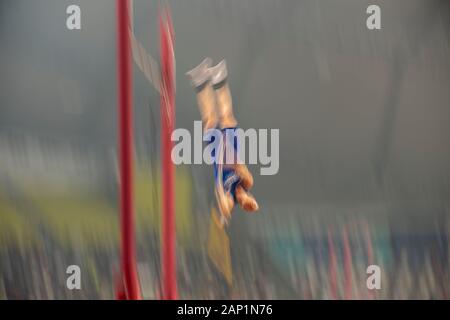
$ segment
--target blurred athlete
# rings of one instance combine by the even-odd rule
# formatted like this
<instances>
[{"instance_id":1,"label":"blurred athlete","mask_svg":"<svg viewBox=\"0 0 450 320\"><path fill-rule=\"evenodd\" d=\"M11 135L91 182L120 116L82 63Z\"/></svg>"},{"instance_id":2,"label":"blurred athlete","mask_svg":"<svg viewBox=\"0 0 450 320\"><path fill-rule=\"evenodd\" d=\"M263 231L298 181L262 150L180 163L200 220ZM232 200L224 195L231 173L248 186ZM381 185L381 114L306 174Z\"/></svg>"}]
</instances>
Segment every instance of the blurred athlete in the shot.
<instances>
[{"instance_id":1,"label":"blurred athlete","mask_svg":"<svg viewBox=\"0 0 450 320\"><path fill-rule=\"evenodd\" d=\"M234 116L231 94L227 79L228 74L225 59L215 66L211 67L212 61L210 58L206 58L196 67L187 73L191 83L196 91L198 104L202 119L205 139L210 144L215 142L216 136L210 132L218 127L221 131L221 147L218 151L213 148L212 152L215 181L215 191L219 209L226 219L230 218L233 207L237 202L246 212L254 212L258 210L258 205L254 197L248 191L253 187L253 177L245 164L238 164L235 157L232 164L224 164L224 157L231 150L233 155L237 154L238 148L237 139L234 134L237 127L237 122Z\"/></svg>"}]
</instances>

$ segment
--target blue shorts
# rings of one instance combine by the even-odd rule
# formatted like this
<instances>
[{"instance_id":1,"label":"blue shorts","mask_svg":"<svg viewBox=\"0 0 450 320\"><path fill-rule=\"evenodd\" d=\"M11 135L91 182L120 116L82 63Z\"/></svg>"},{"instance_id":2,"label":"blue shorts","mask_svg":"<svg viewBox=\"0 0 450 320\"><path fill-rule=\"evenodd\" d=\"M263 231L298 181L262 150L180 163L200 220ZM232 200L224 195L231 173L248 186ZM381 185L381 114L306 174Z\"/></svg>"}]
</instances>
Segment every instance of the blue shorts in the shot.
<instances>
[{"instance_id":1,"label":"blue shorts","mask_svg":"<svg viewBox=\"0 0 450 320\"><path fill-rule=\"evenodd\" d=\"M221 183L225 193L229 192L233 197L236 202L236 198L235 194L236 188L240 182L240 177L236 173L234 169L229 166L224 165L220 166L219 156L216 152L216 148L212 148L211 155L212 159L214 159L213 166L215 182L217 184ZM223 154L226 154L226 150L230 148L234 149L236 155L238 151L238 140L234 133L238 128L234 127L230 128L221 129L221 137L224 143L224 150ZM207 144L219 143L215 141L216 137L209 132L205 132L205 139ZM219 170L221 170L222 176L222 181L219 181L220 174ZM226 162L225 161L224 156L222 159L222 163Z\"/></svg>"}]
</instances>

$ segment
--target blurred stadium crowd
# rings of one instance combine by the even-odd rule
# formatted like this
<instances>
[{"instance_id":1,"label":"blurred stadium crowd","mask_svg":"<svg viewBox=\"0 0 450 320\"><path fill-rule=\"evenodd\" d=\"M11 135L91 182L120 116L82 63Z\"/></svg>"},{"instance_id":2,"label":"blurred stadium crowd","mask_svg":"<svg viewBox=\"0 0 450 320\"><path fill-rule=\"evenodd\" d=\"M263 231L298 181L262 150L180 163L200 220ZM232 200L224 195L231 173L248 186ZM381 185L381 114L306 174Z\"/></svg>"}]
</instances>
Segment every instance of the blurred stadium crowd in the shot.
<instances>
[{"instance_id":1,"label":"blurred stadium crowd","mask_svg":"<svg viewBox=\"0 0 450 320\"><path fill-rule=\"evenodd\" d=\"M426 228L391 218L386 213L398 209L387 206L363 206L346 208L343 215L339 205L326 207L314 206L272 206L264 208L258 218L237 212L228 231L231 251L231 264L221 269L216 267L208 253L209 205L206 188L193 173L181 168L177 173L178 284L181 298L216 299L448 299L450 290L449 247L449 225L447 208L435 208L443 213L431 215ZM83 189L70 170L62 170L55 181L41 179L33 174L30 166L23 166L21 170L30 170L23 177L10 166L7 172L13 175L3 175L0 197L0 299L113 299L118 267L118 216L114 185L102 184L102 189L94 185L92 177L82 181ZM160 296L159 211L159 178L156 170L139 166L136 181L137 236L139 272L144 298L157 300ZM74 263L82 269L82 289L70 291L66 287L66 268ZM369 291L366 286L366 267L371 264L379 265L382 273L381 290ZM218 241L216 250L226 252L228 243ZM228 283L223 275L228 272L232 275L232 281Z\"/></svg>"}]
</instances>

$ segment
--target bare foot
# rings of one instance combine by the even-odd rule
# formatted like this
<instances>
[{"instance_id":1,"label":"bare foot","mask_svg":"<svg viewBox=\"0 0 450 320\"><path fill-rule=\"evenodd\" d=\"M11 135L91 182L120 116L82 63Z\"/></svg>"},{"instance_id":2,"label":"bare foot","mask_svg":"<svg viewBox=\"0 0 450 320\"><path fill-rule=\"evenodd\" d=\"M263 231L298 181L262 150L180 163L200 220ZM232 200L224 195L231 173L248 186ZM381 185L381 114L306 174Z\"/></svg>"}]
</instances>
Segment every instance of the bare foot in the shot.
<instances>
[{"instance_id":1,"label":"bare foot","mask_svg":"<svg viewBox=\"0 0 450 320\"><path fill-rule=\"evenodd\" d=\"M243 187L239 185L236 189L236 199L239 204L245 211L250 212L254 212L258 210L259 208L258 204L253 196L246 192L246 191Z\"/></svg>"},{"instance_id":2,"label":"bare foot","mask_svg":"<svg viewBox=\"0 0 450 320\"><path fill-rule=\"evenodd\" d=\"M216 112L215 107L215 98L213 90L210 84L208 82L201 91L197 93L197 100L203 123L204 131L215 128L218 121Z\"/></svg>"}]
</instances>

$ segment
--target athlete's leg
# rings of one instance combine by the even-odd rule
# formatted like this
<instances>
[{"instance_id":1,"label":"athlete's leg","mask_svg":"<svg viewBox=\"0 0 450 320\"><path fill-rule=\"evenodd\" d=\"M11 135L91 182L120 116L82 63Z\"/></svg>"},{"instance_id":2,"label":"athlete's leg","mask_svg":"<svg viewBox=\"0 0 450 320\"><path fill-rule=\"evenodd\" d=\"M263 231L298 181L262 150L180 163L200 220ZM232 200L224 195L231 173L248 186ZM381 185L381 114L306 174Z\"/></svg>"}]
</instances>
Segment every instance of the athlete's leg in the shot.
<instances>
[{"instance_id":1,"label":"athlete's leg","mask_svg":"<svg viewBox=\"0 0 450 320\"><path fill-rule=\"evenodd\" d=\"M196 90L197 94L197 100L203 124L203 128L206 135L208 130L216 128L218 121L216 106L216 98L210 77L210 71L209 69L212 63L210 58L206 58L196 67L187 73L187 75L190 79L191 83ZM221 213L230 218L234 203L233 195L229 192L219 192L216 185L217 200L219 209ZM214 164L215 175L217 175L218 163ZM218 155L212 154L213 158L214 158ZM213 143L212 139L209 143Z\"/></svg>"},{"instance_id":2,"label":"athlete's leg","mask_svg":"<svg viewBox=\"0 0 450 320\"><path fill-rule=\"evenodd\" d=\"M210 70L211 81L215 92L217 107L219 115L219 124L222 129L233 128L237 127L237 121L234 116L233 109L232 97L228 82L228 73L225 59L218 64L208 70ZM248 191L253 185L253 177L245 164L239 164L236 160L235 167L236 172L241 178L241 185Z\"/></svg>"},{"instance_id":3,"label":"athlete's leg","mask_svg":"<svg viewBox=\"0 0 450 320\"><path fill-rule=\"evenodd\" d=\"M227 61L223 60L215 66L210 68L211 81L216 93L216 98L219 116L219 124L222 129L227 128L233 128L237 126L237 122L234 116L233 111L232 98L230 90L227 79L228 75L226 62Z\"/></svg>"},{"instance_id":4,"label":"athlete's leg","mask_svg":"<svg viewBox=\"0 0 450 320\"><path fill-rule=\"evenodd\" d=\"M210 78L209 68L212 62L210 58L205 58L198 66L191 70L186 74L190 79L191 83L196 90L197 94L197 100L203 123L203 127L204 131L215 128L217 124L218 119L217 118L216 104L215 97Z\"/></svg>"}]
</instances>

